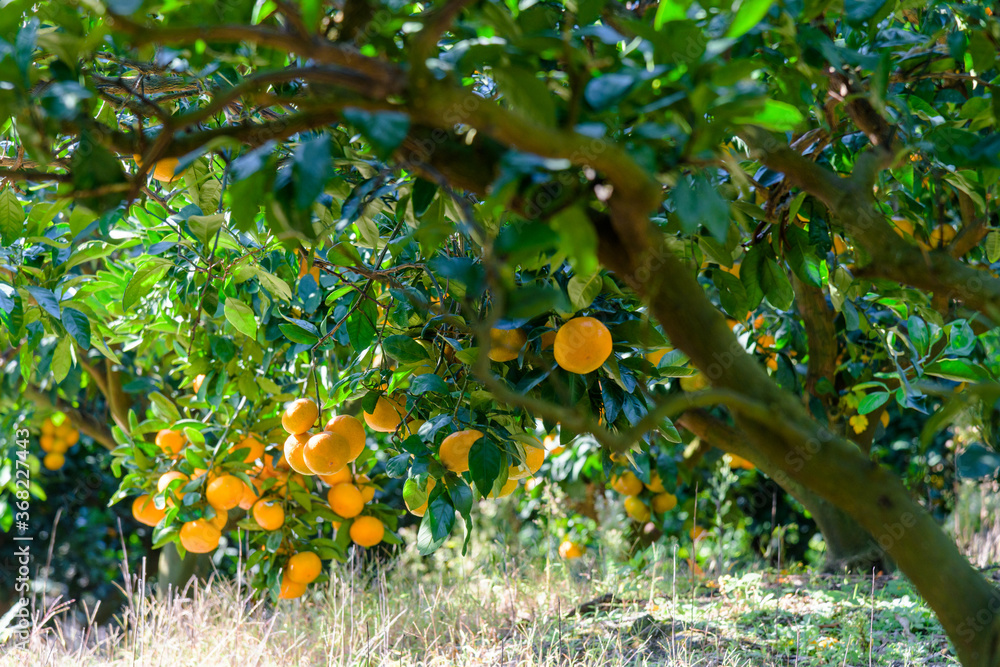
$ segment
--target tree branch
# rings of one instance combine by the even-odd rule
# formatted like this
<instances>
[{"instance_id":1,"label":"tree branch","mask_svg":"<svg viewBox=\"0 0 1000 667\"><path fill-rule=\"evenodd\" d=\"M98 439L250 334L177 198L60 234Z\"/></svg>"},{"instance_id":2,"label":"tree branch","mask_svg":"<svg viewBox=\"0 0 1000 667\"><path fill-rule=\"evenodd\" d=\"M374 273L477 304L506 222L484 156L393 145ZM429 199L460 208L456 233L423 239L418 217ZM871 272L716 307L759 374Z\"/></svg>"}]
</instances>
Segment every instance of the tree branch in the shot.
<instances>
[{"instance_id":1,"label":"tree branch","mask_svg":"<svg viewBox=\"0 0 1000 667\"><path fill-rule=\"evenodd\" d=\"M32 402L44 407L61 411L69 416L75 427L110 451L118 446L106 424L99 421L92 415L78 410L65 401L58 398L54 401L45 393L39 391L30 385L26 385L25 396Z\"/></svg>"}]
</instances>

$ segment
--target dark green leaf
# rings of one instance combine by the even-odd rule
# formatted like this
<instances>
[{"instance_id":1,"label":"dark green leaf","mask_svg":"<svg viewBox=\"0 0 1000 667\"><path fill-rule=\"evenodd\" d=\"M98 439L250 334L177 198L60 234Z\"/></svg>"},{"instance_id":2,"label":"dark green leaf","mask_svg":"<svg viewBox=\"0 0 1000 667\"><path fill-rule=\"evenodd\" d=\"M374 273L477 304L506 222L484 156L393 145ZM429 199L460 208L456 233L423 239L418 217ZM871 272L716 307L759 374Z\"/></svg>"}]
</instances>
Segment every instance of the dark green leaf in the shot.
<instances>
[{"instance_id":1,"label":"dark green leaf","mask_svg":"<svg viewBox=\"0 0 1000 667\"><path fill-rule=\"evenodd\" d=\"M473 444L469 452L469 469L474 483L481 494L485 496L489 494L495 481L500 475L502 467L502 453L495 443L483 436Z\"/></svg>"},{"instance_id":2,"label":"dark green leaf","mask_svg":"<svg viewBox=\"0 0 1000 667\"><path fill-rule=\"evenodd\" d=\"M383 338L382 347L385 353L390 357L401 363L406 364L416 363L427 360L429 356L425 348L416 342L413 338L403 335L394 335Z\"/></svg>"},{"instance_id":3,"label":"dark green leaf","mask_svg":"<svg viewBox=\"0 0 1000 667\"><path fill-rule=\"evenodd\" d=\"M73 308L64 307L62 311L62 322L67 331L76 341L84 351L88 350L90 346L91 329L88 317L80 311Z\"/></svg>"}]
</instances>

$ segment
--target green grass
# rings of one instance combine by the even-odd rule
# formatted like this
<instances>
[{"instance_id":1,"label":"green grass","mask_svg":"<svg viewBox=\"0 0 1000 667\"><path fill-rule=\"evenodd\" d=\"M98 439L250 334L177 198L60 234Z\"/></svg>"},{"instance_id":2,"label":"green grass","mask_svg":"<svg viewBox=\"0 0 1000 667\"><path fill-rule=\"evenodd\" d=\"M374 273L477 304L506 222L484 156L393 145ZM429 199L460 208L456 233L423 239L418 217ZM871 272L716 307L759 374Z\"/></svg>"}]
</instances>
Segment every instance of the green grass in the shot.
<instances>
[{"instance_id":1,"label":"green grass","mask_svg":"<svg viewBox=\"0 0 1000 667\"><path fill-rule=\"evenodd\" d=\"M755 667L775 665L956 665L940 627L906 582L898 578L830 577L807 573L785 574L761 571L701 580L688 576L685 564L660 550L652 565L639 572L592 552L577 561L529 560L480 543L469 558L458 558L453 547L425 560L411 552L374 574L360 572L358 563L335 566L328 582L313 587L306 599L272 604L253 599L237 580L213 579L177 595L152 595L140 577L132 577L128 597L132 604L109 625L94 627L59 608L53 613L36 612L40 622L26 647L0 649L2 665L230 665L242 667L261 665L445 665L578 666L645 665Z\"/></svg>"}]
</instances>

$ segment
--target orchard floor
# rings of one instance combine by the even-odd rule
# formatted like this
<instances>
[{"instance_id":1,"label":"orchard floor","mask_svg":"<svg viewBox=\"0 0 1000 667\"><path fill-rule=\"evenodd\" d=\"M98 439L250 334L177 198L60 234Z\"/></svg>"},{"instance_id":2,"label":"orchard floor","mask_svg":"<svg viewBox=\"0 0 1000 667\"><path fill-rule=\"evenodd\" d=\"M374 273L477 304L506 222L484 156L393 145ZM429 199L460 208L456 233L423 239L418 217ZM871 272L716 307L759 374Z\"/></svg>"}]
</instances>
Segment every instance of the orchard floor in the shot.
<instances>
[{"instance_id":1,"label":"orchard floor","mask_svg":"<svg viewBox=\"0 0 1000 667\"><path fill-rule=\"evenodd\" d=\"M277 605L251 599L246 589L228 579L214 579L185 591L187 596L149 594L139 578L132 577L131 606L110 625L91 628L57 612L20 650L0 645L0 664L21 667L43 665L239 666L276 665L499 666L571 665L575 666L646 665L739 667L837 665L957 665L939 625L906 582L897 577L871 578L760 571L693 579L683 564L665 555L643 568L599 562L592 552L572 562L556 560L519 565L513 556L483 552L466 560L444 556L420 560L409 554L373 575L363 575L357 563L337 567L328 582L312 587L309 597Z\"/></svg>"}]
</instances>

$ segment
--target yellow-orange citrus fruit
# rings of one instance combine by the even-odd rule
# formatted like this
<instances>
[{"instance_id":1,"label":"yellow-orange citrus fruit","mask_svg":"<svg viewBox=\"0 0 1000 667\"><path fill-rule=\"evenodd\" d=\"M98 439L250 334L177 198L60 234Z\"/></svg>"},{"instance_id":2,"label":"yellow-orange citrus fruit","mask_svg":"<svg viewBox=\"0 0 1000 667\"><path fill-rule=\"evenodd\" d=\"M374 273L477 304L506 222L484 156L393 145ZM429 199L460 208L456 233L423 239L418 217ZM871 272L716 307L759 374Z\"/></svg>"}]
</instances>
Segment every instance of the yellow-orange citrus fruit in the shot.
<instances>
[{"instance_id":1,"label":"yellow-orange citrus fruit","mask_svg":"<svg viewBox=\"0 0 1000 667\"><path fill-rule=\"evenodd\" d=\"M706 389L709 385L708 377L701 373L697 373L693 375L681 377L679 381L681 387L684 391L691 392Z\"/></svg>"},{"instance_id":2,"label":"yellow-orange citrus fruit","mask_svg":"<svg viewBox=\"0 0 1000 667\"><path fill-rule=\"evenodd\" d=\"M239 443L235 444L229 448L229 452L245 449L249 450L244 457L244 462L249 463L253 463L263 455L265 451L265 445L258 440L254 435L250 434L243 438Z\"/></svg>"},{"instance_id":3,"label":"yellow-orange citrus fruit","mask_svg":"<svg viewBox=\"0 0 1000 667\"><path fill-rule=\"evenodd\" d=\"M708 536L708 531L702 527L695 525L690 532L690 535L693 541L698 541Z\"/></svg>"},{"instance_id":4,"label":"yellow-orange citrus fruit","mask_svg":"<svg viewBox=\"0 0 1000 667\"><path fill-rule=\"evenodd\" d=\"M165 454L171 455L175 455L179 454L187 439L180 430L163 429L156 434L155 443Z\"/></svg>"},{"instance_id":5,"label":"yellow-orange citrus fruit","mask_svg":"<svg viewBox=\"0 0 1000 667\"><path fill-rule=\"evenodd\" d=\"M832 241L832 245L834 254L839 256L847 252L848 248L847 244L843 238L839 234L835 234Z\"/></svg>"},{"instance_id":6,"label":"yellow-orange citrus fruit","mask_svg":"<svg viewBox=\"0 0 1000 667\"><path fill-rule=\"evenodd\" d=\"M584 554L586 547L566 539L561 542L559 548L559 555L563 558L568 560L578 558Z\"/></svg>"},{"instance_id":7,"label":"yellow-orange citrus fruit","mask_svg":"<svg viewBox=\"0 0 1000 667\"><path fill-rule=\"evenodd\" d=\"M662 480L658 472L654 470L651 472L650 479L650 483L644 485L648 490L654 493L661 493L665 492L665 488L662 482Z\"/></svg>"},{"instance_id":8,"label":"yellow-orange citrus fruit","mask_svg":"<svg viewBox=\"0 0 1000 667\"><path fill-rule=\"evenodd\" d=\"M487 498L500 498L505 497L514 492L518 485L518 480L509 478L508 481L502 486L498 492L492 490L487 496Z\"/></svg>"},{"instance_id":9,"label":"yellow-orange citrus fruit","mask_svg":"<svg viewBox=\"0 0 1000 667\"><path fill-rule=\"evenodd\" d=\"M474 429L468 429L453 433L444 438L439 450L439 455L442 465L454 472L461 473L469 470L469 452L474 442L483 437L483 433Z\"/></svg>"},{"instance_id":10,"label":"yellow-orange citrus fruit","mask_svg":"<svg viewBox=\"0 0 1000 667\"><path fill-rule=\"evenodd\" d=\"M546 450L549 456L557 456L565 451L566 447L561 445L559 436L555 434L546 435L543 441L543 446Z\"/></svg>"},{"instance_id":11,"label":"yellow-orange citrus fruit","mask_svg":"<svg viewBox=\"0 0 1000 667\"><path fill-rule=\"evenodd\" d=\"M354 520L350 528L349 534L352 540L361 547L371 547L376 545L381 542L384 536L384 527L381 521L375 517L369 516L361 516Z\"/></svg>"},{"instance_id":12,"label":"yellow-orange citrus fruit","mask_svg":"<svg viewBox=\"0 0 1000 667\"><path fill-rule=\"evenodd\" d=\"M132 506L132 513L134 518L141 523L150 526L156 526L166 513L166 511L157 509L154 504L152 498L149 494L142 494L134 499Z\"/></svg>"},{"instance_id":13,"label":"yellow-orange citrus fruit","mask_svg":"<svg viewBox=\"0 0 1000 667\"><path fill-rule=\"evenodd\" d=\"M508 478L517 480L525 478L535 474L541 467L544 461L546 453L544 448L538 447L525 446L525 457L523 461L511 466L508 473Z\"/></svg>"},{"instance_id":14,"label":"yellow-orange citrus fruit","mask_svg":"<svg viewBox=\"0 0 1000 667\"><path fill-rule=\"evenodd\" d=\"M280 584L279 597L281 599L294 599L300 597L306 592L307 584L298 583L293 581L286 576L283 576Z\"/></svg>"},{"instance_id":15,"label":"yellow-orange citrus fruit","mask_svg":"<svg viewBox=\"0 0 1000 667\"><path fill-rule=\"evenodd\" d=\"M427 498L422 505L412 509L407 503L407 509L413 514L417 516L423 516L426 512L431 492L436 484L436 479L430 476L427 480L426 491Z\"/></svg>"},{"instance_id":16,"label":"yellow-orange citrus fruit","mask_svg":"<svg viewBox=\"0 0 1000 667\"><path fill-rule=\"evenodd\" d=\"M317 284L319 284L320 276L320 271L319 267L313 265L308 259L307 255L301 255L300 259L298 279L301 280L307 273L312 276Z\"/></svg>"},{"instance_id":17,"label":"yellow-orange citrus fruit","mask_svg":"<svg viewBox=\"0 0 1000 667\"><path fill-rule=\"evenodd\" d=\"M44 467L49 470L57 470L63 467L65 463L65 457L63 453L51 452L44 457L42 462Z\"/></svg>"},{"instance_id":18,"label":"yellow-orange citrus fruit","mask_svg":"<svg viewBox=\"0 0 1000 667\"><path fill-rule=\"evenodd\" d=\"M547 331L542 334L540 338L540 342L541 350L545 350L553 346L557 335L557 331L553 330L551 331Z\"/></svg>"},{"instance_id":19,"label":"yellow-orange citrus fruit","mask_svg":"<svg viewBox=\"0 0 1000 667\"><path fill-rule=\"evenodd\" d=\"M40 443L41 449L45 452L49 452L53 451L53 444L56 440L54 436L50 435L42 435L40 439Z\"/></svg>"},{"instance_id":20,"label":"yellow-orange citrus fruit","mask_svg":"<svg viewBox=\"0 0 1000 667\"><path fill-rule=\"evenodd\" d=\"M328 475L343 469L350 461L351 448L346 438L336 433L324 431L310 437L302 449L302 458L305 465L312 473Z\"/></svg>"},{"instance_id":21,"label":"yellow-orange citrus fruit","mask_svg":"<svg viewBox=\"0 0 1000 667\"><path fill-rule=\"evenodd\" d=\"M329 475L318 475L318 477L331 487L343 483L350 483L353 479L350 468L345 466L344 468L337 472Z\"/></svg>"},{"instance_id":22,"label":"yellow-orange citrus fruit","mask_svg":"<svg viewBox=\"0 0 1000 667\"><path fill-rule=\"evenodd\" d=\"M372 413L364 412L364 420L370 428L376 431L390 433L395 432L401 423L406 413L405 402L396 397L380 396Z\"/></svg>"},{"instance_id":23,"label":"yellow-orange citrus fruit","mask_svg":"<svg viewBox=\"0 0 1000 667\"><path fill-rule=\"evenodd\" d=\"M333 433L342 437L347 441L350 451L350 461L354 461L361 454L365 447L366 437L366 433L360 420L350 415L339 415L331 418L326 424L325 431Z\"/></svg>"},{"instance_id":24,"label":"yellow-orange citrus fruit","mask_svg":"<svg viewBox=\"0 0 1000 667\"><path fill-rule=\"evenodd\" d=\"M187 522L182 525L179 535L181 545L188 551L194 553L207 553L217 548L221 537L221 531L209 521L202 518Z\"/></svg>"},{"instance_id":25,"label":"yellow-orange citrus fruit","mask_svg":"<svg viewBox=\"0 0 1000 667\"><path fill-rule=\"evenodd\" d=\"M258 478L251 477L252 485L244 484L243 492L239 502L238 507L248 512L257 500L258 500L262 483Z\"/></svg>"},{"instance_id":26,"label":"yellow-orange citrus fruit","mask_svg":"<svg viewBox=\"0 0 1000 667\"><path fill-rule=\"evenodd\" d=\"M650 516L650 511L646 504L637 496L628 496L623 503L627 514L633 519L639 522L644 522L649 520Z\"/></svg>"},{"instance_id":27,"label":"yellow-orange citrus fruit","mask_svg":"<svg viewBox=\"0 0 1000 667\"><path fill-rule=\"evenodd\" d=\"M554 353L557 364L567 371L578 374L586 374L598 369L612 353L612 340L610 332L603 323L593 317L578 317L567 322L559 328L554 344Z\"/></svg>"},{"instance_id":28,"label":"yellow-orange citrus fruit","mask_svg":"<svg viewBox=\"0 0 1000 667\"><path fill-rule=\"evenodd\" d=\"M361 492L355 485L348 483L336 485L329 490L327 497L329 506L336 514L345 519L354 517L360 514L364 507L365 502Z\"/></svg>"},{"instance_id":29,"label":"yellow-orange citrus fruit","mask_svg":"<svg viewBox=\"0 0 1000 667\"><path fill-rule=\"evenodd\" d=\"M284 524L285 514L284 510L281 504L272 500L260 500L253 505L251 513L255 521L265 530L273 531L279 529Z\"/></svg>"},{"instance_id":30,"label":"yellow-orange citrus fruit","mask_svg":"<svg viewBox=\"0 0 1000 667\"><path fill-rule=\"evenodd\" d=\"M54 435L58 437L64 439L72 431L72 427L67 419L62 422L62 423L55 427Z\"/></svg>"},{"instance_id":31,"label":"yellow-orange citrus fruit","mask_svg":"<svg viewBox=\"0 0 1000 667\"><path fill-rule=\"evenodd\" d=\"M197 374L192 383L192 388L194 393L198 393L206 377L205 374Z\"/></svg>"},{"instance_id":32,"label":"yellow-orange citrus fruit","mask_svg":"<svg viewBox=\"0 0 1000 667\"><path fill-rule=\"evenodd\" d=\"M320 574L322 570L322 562L318 555L312 552L307 551L297 553L290 557L286 566L285 575L288 579L296 583L303 584L308 584L313 582Z\"/></svg>"},{"instance_id":33,"label":"yellow-orange citrus fruit","mask_svg":"<svg viewBox=\"0 0 1000 667\"><path fill-rule=\"evenodd\" d=\"M67 442L61 438L57 436L53 436L51 447L51 453L64 454L68 451L69 446Z\"/></svg>"},{"instance_id":34,"label":"yellow-orange citrus fruit","mask_svg":"<svg viewBox=\"0 0 1000 667\"><path fill-rule=\"evenodd\" d=\"M64 443L70 446L75 445L79 441L79 437L80 433L77 429L72 429L66 436L64 439Z\"/></svg>"},{"instance_id":35,"label":"yellow-orange citrus fruit","mask_svg":"<svg viewBox=\"0 0 1000 667\"><path fill-rule=\"evenodd\" d=\"M317 405L312 399L306 398L302 398L292 402L286 407L281 420L283 428L290 434L301 434L307 432L315 423L319 416L319 411Z\"/></svg>"},{"instance_id":36,"label":"yellow-orange citrus fruit","mask_svg":"<svg viewBox=\"0 0 1000 667\"><path fill-rule=\"evenodd\" d=\"M55 431L55 426L51 419L47 419L42 423L41 429L42 435L53 435Z\"/></svg>"},{"instance_id":37,"label":"yellow-orange citrus fruit","mask_svg":"<svg viewBox=\"0 0 1000 667\"><path fill-rule=\"evenodd\" d=\"M614 491L626 496L633 496L637 495L642 491L643 487L641 480L631 471L625 471L622 475L613 477L611 481L611 485Z\"/></svg>"},{"instance_id":38,"label":"yellow-orange citrus fruit","mask_svg":"<svg viewBox=\"0 0 1000 667\"><path fill-rule=\"evenodd\" d=\"M354 485L358 487L362 494L363 499L366 504L372 501L376 492L376 488L368 476L364 474L361 474L354 477L353 481Z\"/></svg>"},{"instance_id":39,"label":"yellow-orange citrus fruit","mask_svg":"<svg viewBox=\"0 0 1000 667\"><path fill-rule=\"evenodd\" d=\"M492 361L501 362L507 362L517 359L521 350L527 341L526 333L521 329L503 329L491 328L490 333L490 347L488 355Z\"/></svg>"},{"instance_id":40,"label":"yellow-orange citrus fruit","mask_svg":"<svg viewBox=\"0 0 1000 667\"><path fill-rule=\"evenodd\" d=\"M957 234L956 228L951 225L946 224L935 228L931 233L929 237L929 244L931 248L936 248L946 246L954 239Z\"/></svg>"},{"instance_id":41,"label":"yellow-orange citrus fruit","mask_svg":"<svg viewBox=\"0 0 1000 667\"><path fill-rule=\"evenodd\" d=\"M673 349L668 347L656 350L645 354L645 358L654 366L658 366L663 357Z\"/></svg>"},{"instance_id":42,"label":"yellow-orange citrus fruit","mask_svg":"<svg viewBox=\"0 0 1000 667\"><path fill-rule=\"evenodd\" d=\"M884 428L888 427L890 419L888 412L884 411L880 417L880 421Z\"/></svg>"},{"instance_id":43,"label":"yellow-orange citrus fruit","mask_svg":"<svg viewBox=\"0 0 1000 667\"><path fill-rule=\"evenodd\" d=\"M675 495L668 492L663 492L654 496L652 500L652 508L656 513L661 514L669 511L673 509L677 506L677 498Z\"/></svg>"},{"instance_id":44,"label":"yellow-orange citrus fruit","mask_svg":"<svg viewBox=\"0 0 1000 667\"><path fill-rule=\"evenodd\" d=\"M215 516L208 521L220 531L220 532L224 530L228 521L228 511L220 508L215 508Z\"/></svg>"},{"instance_id":45,"label":"yellow-orange citrus fruit","mask_svg":"<svg viewBox=\"0 0 1000 667\"><path fill-rule=\"evenodd\" d=\"M237 507L244 493L246 486L242 480L235 476L226 474L216 478L209 483L206 490L206 498L209 504L218 509L229 510Z\"/></svg>"},{"instance_id":46,"label":"yellow-orange citrus fruit","mask_svg":"<svg viewBox=\"0 0 1000 667\"><path fill-rule=\"evenodd\" d=\"M422 419L413 419L400 427L400 437L405 439L418 433L419 429L426 421Z\"/></svg>"},{"instance_id":47,"label":"yellow-orange citrus fruit","mask_svg":"<svg viewBox=\"0 0 1000 667\"><path fill-rule=\"evenodd\" d=\"M314 474L313 472L304 461L304 449L312 434L308 433L295 434L289 435L284 444L283 451L283 460L287 466L296 472L306 475L310 475Z\"/></svg>"},{"instance_id":48,"label":"yellow-orange citrus fruit","mask_svg":"<svg viewBox=\"0 0 1000 667\"><path fill-rule=\"evenodd\" d=\"M163 492L167 489L168 485L175 480L181 480L181 483L175 487L172 493L179 501L183 496L183 487L190 480L186 475L178 471L169 471L160 476L157 483L157 488L159 492ZM167 494L166 501L168 507L174 506L174 500Z\"/></svg>"}]
</instances>

